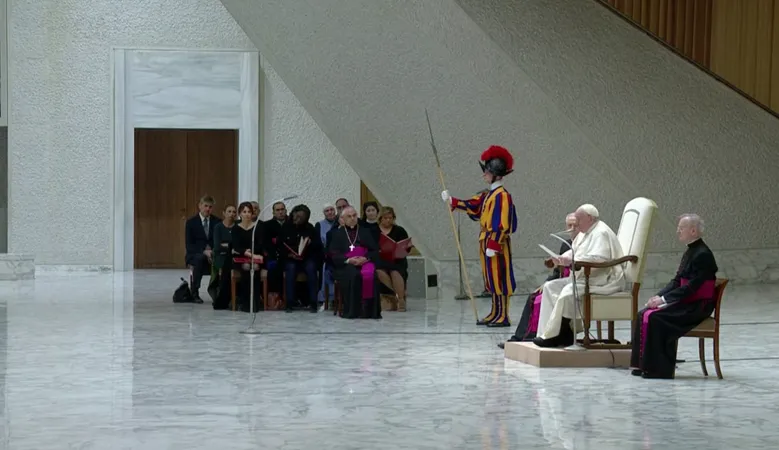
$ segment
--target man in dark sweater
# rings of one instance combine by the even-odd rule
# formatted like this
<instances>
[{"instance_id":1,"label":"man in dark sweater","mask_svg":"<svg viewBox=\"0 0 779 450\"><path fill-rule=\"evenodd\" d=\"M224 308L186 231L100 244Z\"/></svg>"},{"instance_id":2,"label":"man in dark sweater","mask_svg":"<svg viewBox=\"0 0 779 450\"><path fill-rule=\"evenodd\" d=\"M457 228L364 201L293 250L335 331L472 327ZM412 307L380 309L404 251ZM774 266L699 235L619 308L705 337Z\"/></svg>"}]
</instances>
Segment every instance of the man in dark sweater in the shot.
<instances>
[{"instance_id":1,"label":"man in dark sweater","mask_svg":"<svg viewBox=\"0 0 779 450\"><path fill-rule=\"evenodd\" d=\"M283 268L280 263L279 245L281 245L280 238L282 229L288 220L287 210L284 202L277 202L272 207L273 213L273 217L269 220L263 223L263 229L265 242L266 256L266 265L268 272L268 288L269 292L282 292L283 276Z\"/></svg>"}]
</instances>

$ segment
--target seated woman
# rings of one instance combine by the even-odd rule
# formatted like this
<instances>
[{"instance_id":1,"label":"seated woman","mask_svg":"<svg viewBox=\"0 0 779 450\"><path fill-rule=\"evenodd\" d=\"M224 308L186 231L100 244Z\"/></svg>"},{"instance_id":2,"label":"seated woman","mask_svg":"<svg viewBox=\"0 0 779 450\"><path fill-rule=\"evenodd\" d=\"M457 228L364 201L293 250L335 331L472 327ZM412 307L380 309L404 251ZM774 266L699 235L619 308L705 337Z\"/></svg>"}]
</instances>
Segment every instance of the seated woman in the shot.
<instances>
[{"instance_id":1,"label":"seated woman","mask_svg":"<svg viewBox=\"0 0 779 450\"><path fill-rule=\"evenodd\" d=\"M319 235L317 235L315 227L309 223L310 211L306 205L298 205L291 210L291 222L286 223L281 230L281 241L279 249L280 258L283 264L285 277L285 294L286 310L290 312L297 299L295 290L297 274L305 272L310 312L317 313L317 299L319 288L319 280L318 273L323 263L323 246Z\"/></svg>"},{"instance_id":2,"label":"seated woman","mask_svg":"<svg viewBox=\"0 0 779 450\"><path fill-rule=\"evenodd\" d=\"M406 257L396 258L391 254L380 251L380 259L377 263L377 275L379 280L387 287L393 291L395 295L395 299L390 310L403 312L406 311L406 283L408 276L408 262ZM393 208L389 207L383 207L380 212L379 219L380 240L387 238L397 243L409 238L404 249L409 250L413 247L406 231L403 227L395 224L396 217Z\"/></svg>"},{"instance_id":3,"label":"seated woman","mask_svg":"<svg viewBox=\"0 0 779 450\"><path fill-rule=\"evenodd\" d=\"M242 221L232 230L232 241L234 268L240 268L241 276L237 288L237 300L240 311L250 312L251 268L250 262L254 262L254 312L259 311L262 306L261 297L261 272L263 261L263 245L262 222L258 223L254 235L254 246L252 250L253 209L251 202L244 202L239 205L238 210Z\"/></svg>"},{"instance_id":4,"label":"seated woman","mask_svg":"<svg viewBox=\"0 0 779 450\"><path fill-rule=\"evenodd\" d=\"M213 238L213 267L212 280L209 284L209 291L213 300L213 309L220 310L228 309L230 305L230 285L232 265L232 230L235 224L236 210L236 206L227 204L223 212L223 221L214 227Z\"/></svg>"},{"instance_id":5,"label":"seated woman","mask_svg":"<svg viewBox=\"0 0 779 450\"><path fill-rule=\"evenodd\" d=\"M368 201L363 204L362 211L362 216L359 220L360 226L371 231L375 241L378 245L379 233L378 219L379 217L379 207L377 202L373 201Z\"/></svg>"},{"instance_id":6,"label":"seated woman","mask_svg":"<svg viewBox=\"0 0 779 450\"><path fill-rule=\"evenodd\" d=\"M371 232L367 229L358 225L357 213L353 207L349 206L342 211L341 218L344 226L333 232L330 244L329 251L334 267L334 275L339 284L343 303L342 318L366 318L381 319L381 313L375 269L375 265L378 260L378 247Z\"/></svg>"}]
</instances>

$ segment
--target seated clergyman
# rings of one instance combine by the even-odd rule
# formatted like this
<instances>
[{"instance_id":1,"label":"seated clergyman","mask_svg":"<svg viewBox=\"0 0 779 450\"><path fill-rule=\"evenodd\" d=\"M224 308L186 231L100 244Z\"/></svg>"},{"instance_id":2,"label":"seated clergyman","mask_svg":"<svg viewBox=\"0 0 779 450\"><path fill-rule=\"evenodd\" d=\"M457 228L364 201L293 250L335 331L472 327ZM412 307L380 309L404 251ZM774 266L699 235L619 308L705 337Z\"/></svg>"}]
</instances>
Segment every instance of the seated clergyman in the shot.
<instances>
[{"instance_id":1,"label":"seated clergyman","mask_svg":"<svg viewBox=\"0 0 779 450\"><path fill-rule=\"evenodd\" d=\"M508 342L532 341L536 337L539 317L543 286L543 283L539 288L529 294L519 323L515 331L514 335L509 338ZM567 251L578 233L578 227L576 221L575 213L571 213L567 215L565 220L566 230L570 235L566 242L561 245L560 253L562 254ZM544 283L561 278L567 278L569 274L569 269L559 266L555 266L554 270L547 278ZM503 349L505 344L499 342L498 347Z\"/></svg>"},{"instance_id":2,"label":"seated clergyman","mask_svg":"<svg viewBox=\"0 0 779 450\"><path fill-rule=\"evenodd\" d=\"M575 310L573 283L570 277L546 282L542 290L542 300L537 335L533 342L539 347L554 347L572 345L575 339L571 323ZM599 212L592 204L586 204L579 207L575 213L579 232L572 244L573 252L569 250L553 260L556 265L570 266L573 260L580 262L602 262L622 258L623 252L616 235L610 227L599 219ZM606 295L624 290L624 272L621 265L607 268L591 268L589 280L590 293ZM580 294L584 292L584 275L582 270L576 273L577 289ZM581 317L581 313L577 312L577 317Z\"/></svg>"},{"instance_id":3,"label":"seated clergyman","mask_svg":"<svg viewBox=\"0 0 779 450\"><path fill-rule=\"evenodd\" d=\"M712 314L715 306L715 285L718 268L713 253L701 238L703 231L703 221L696 214L685 214L679 219L677 230L679 240L688 245L676 275L669 283L647 302L646 307L638 312L632 338L631 367L633 375L649 378L674 378L678 338L689 332Z\"/></svg>"}]
</instances>

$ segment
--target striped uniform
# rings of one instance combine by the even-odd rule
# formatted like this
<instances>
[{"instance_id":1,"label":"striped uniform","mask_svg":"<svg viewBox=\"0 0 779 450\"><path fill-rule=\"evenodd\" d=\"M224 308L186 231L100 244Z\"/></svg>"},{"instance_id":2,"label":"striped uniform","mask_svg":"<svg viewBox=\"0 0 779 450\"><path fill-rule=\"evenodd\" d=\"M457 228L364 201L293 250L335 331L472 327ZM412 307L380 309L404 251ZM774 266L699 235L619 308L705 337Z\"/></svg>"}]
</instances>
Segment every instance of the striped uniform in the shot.
<instances>
[{"instance_id":1,"label":"striped uniform","mask_svg":"<svg viewBox=\"0 0 779 450\"><path fill-rule=\"evenodd\" d=\"M488 291L492 293L492 308L490 314L482 321L494 323L509 323L509 299L516 287L511 261L510 234L516 232L518 226L516 212L511 195L503 186L499 186L490 191L486 191L468 200L451 199L451 208L465 211L472 220L480 222L481 230L479 235L481 267L485 285ZM494 250L499 253L491 258L486 257L486 249Z\"/></svg>"}]
</instances>

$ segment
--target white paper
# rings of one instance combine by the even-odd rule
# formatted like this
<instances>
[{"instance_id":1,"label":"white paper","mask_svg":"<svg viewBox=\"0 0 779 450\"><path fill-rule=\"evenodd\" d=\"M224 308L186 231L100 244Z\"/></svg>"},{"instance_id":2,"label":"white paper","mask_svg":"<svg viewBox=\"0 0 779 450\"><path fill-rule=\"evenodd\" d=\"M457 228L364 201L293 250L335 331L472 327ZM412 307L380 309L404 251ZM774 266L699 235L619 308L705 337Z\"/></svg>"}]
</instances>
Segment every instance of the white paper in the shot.
<instances>
[{"instance_id":1,"label":"white paper","mask_svg":"<svg viewBox=\"0 0 779 450\"><path fill-rule=\"evenodd\" d=\"M545 246L541 244L538 246L553 258L558 258L561 256L560 255L554 252Z\"/></svg>"}]
</instances>

